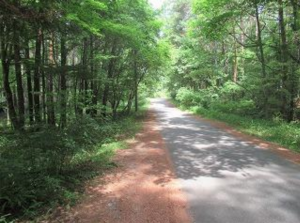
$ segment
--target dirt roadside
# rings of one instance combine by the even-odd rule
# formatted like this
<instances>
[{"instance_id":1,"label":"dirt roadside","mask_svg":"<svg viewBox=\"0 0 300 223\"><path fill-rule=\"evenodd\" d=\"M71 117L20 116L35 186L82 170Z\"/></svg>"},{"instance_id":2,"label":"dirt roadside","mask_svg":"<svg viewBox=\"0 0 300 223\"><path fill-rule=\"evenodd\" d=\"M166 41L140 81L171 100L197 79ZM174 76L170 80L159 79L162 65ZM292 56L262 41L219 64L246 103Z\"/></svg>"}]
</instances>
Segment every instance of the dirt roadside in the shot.
<instances>
[{"instance_id":1,"label":"dirt roadside","mask_svg":"<svg viewBox=\"0 0 300 223\"><path fill-rule=\"evenodd\" d=\"M180 190L179 184L175 178L174 171L162 138L158 130L155 115L153 111L149 111L142 130L131 144L129 149L118 151L114 160L119 166L103 177L99 177L95 179L87 186L85 198L77 205L66 212L58 214L55 218L46 222L99 223L171 223L187 223L191 222L184 194Z\"/></svg>"}]
</instances>

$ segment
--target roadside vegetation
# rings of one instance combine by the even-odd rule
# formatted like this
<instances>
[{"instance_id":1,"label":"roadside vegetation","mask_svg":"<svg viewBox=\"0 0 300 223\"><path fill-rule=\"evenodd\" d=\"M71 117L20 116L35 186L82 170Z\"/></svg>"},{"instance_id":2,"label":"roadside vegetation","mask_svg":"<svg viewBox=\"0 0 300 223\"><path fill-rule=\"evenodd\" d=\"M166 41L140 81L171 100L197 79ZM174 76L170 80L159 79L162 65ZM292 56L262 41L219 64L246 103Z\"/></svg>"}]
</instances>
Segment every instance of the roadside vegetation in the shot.
<instances>
[{"instance_id":1,"label":"roadside vegetation","mask_svg":"<svg viewBox=\"0 0 300 223\"><path fill-rule=\"evenodd\" d=\"M201 115L226 122L243 131L280 144L300 153L300 120L299 93L300 87L299 80L300 56L299 32L300 28L299 5L298 1L222 0L177 0L170 3L164 7L165 27L165 37L170 44L171 56L168 66L165 85L169 92L170 97L179 105Z\"/></svg>"},{"instance_id":2,"label":"roadside vegetation","mask_svg":"<svg viewBox=\"0 0 300 223\"><path fill-rule=\"evenodd\" d=\"M164 43L159 38L161 23L152 7L144 0L134 0L102 1L98 0L42 1L21 1L0 0L0 6L0 164L0 221L28 218L33 218L58 205L74 203L78 198L85 181L101 173L114 165L111 160L114 150L122 148L127 144L123 141L138 130L138 120L141 104L150 91L147 86L153 86L159 74L158 70L168 53Z\"/></svg>"},{"instance_id":3,"label":"roadside vegetation","mask_svg":"<svg viewBox=\"0 0 300 223\"><path fill-rule=\"evenodd\" d=\"M66 129L58 129L54 127L46 126L41 127L38 131L28 131L20 133L7 132L0 135L1 142L0 147L1 155L0 172L1 184L0 188L1 202L2 222L19 218L24 219L33 219L38 216L50 212L59 206L66 206L74 205L80 197L84 188L85 182L96 176L103 174L107 170L117 165L112 160L116 150L127 148L127 140L133 138L141 126L141 122L145 115L146 106L144 105L139 112L115 120L109 119L97 119L87 116L71 121Z\"/></svg>"}]
</instances>

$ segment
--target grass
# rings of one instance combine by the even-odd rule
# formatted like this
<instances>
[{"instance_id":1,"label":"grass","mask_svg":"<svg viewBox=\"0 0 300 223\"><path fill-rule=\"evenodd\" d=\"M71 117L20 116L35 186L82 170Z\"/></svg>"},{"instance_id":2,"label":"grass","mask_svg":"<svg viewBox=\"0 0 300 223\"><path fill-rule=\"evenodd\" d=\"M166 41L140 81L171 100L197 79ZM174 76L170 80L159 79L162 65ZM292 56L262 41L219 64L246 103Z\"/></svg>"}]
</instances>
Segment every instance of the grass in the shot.
<instances>
[{"instance_id":1,"label":"grass","mask_svg":"<svg viewBox=\"0 0 300 223\"><path fill-rule=\"evenodd\" d=\"M219 110L214 107L214 109L205 109L199 106L187 107L180 105L180 103L173 100L172 102L183 110L187 110L193 113L210 119L217 120L224 122L237 129L242 132L255 136L268 141L276 143L291 150L295 152L300 152L300 124L295 122L296 123L287 123L279 119L268 120L264 119L253 118L248 116L244 116Z\"/></svg>"}]
</instances>

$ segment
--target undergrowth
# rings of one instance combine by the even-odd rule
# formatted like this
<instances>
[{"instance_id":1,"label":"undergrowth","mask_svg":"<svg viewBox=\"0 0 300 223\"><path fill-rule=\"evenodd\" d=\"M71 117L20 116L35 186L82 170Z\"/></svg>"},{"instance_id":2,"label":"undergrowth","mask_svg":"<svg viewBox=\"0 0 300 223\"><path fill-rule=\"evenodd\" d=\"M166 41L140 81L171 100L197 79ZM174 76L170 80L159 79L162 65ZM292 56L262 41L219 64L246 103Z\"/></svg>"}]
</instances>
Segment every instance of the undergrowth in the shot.
<instances>
[{"instance_id":1,"label":"undergrowth","mask_svg":"<svg viewBox=\"0 0 300 223\"><path fill-rule=\"evenodd\" d=\"M93 119L89 117L84 117L72 121L65 130L59 130L58 128L46 126L39 126L38 131L34 130L30 130L20 133L13 133L7 132L0 135L0 222L12 222L16 219L33 219L37 216L59 205L73 205L79 198L83 188L84 182L100 174L105 170L116 165L111 160L115 150L127 148L124 140L134 136L141 126L138 120L143 118L145 112L141 111L140 113L114 121L110 120L103 121Z\"/></svg>"}]
</instances>

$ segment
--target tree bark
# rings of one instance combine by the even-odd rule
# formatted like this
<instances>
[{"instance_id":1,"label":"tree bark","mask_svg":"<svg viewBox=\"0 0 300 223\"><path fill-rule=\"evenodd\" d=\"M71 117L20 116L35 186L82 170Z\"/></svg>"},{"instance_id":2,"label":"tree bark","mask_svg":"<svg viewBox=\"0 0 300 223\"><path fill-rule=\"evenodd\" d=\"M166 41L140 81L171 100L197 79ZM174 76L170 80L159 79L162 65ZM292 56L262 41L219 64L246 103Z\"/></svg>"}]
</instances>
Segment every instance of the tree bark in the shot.
<instances>
[{"instance_id":1,"label":"tree bark","mask_svg":"<svg viewBox=\"0 0 300 223\"><path fill-rule=\"evenodd\" d=\"M137 52L135 49L134 54L134 89L135 105L135 112L139 111L138 110L138 74L137 59Z\"/></svg>"},{"instance_id":2,"label":"tree bark","mask_svg":"<svg viewBox=\"0 0 300 223\"><path fill-rule=\"evenodd\" d=\"M18 29L19 28L16 23L16 21L15 20L13 25L14 27L13 35L14 45L14 53L15 71L17 87L17 99L18 109L19 127L22 128L23 128L25 124L25 115L24 94L22 77L21 66L20 47L20 41Z\"/></svg>"},{"instance_id":3,"label":"tree bark","mask_svg":"<svg viewBox=\"0 0 300 223\"><path fill-rule=\"evenodd\" d=\"M33 99L32 84L31 71L30 62L29 64L30 57L29 44L28 40L26 40L25 55L26 62L25 63L26 74L27 82L27 91L28 101L28 105L29 121L31 125L34 121L34 114Z\"/></svg>"},{"instance_id":4,"label":"tree bark","mask_svg":"<svg viewBox=\"0 0 300 223\"><path fill-rule=\"evenodd\" d=\"M234 51L233 66L233 76L232 78L234 79L232 79L234 83L237 83L238 77L238 54L237 56L238 52L237 45L236 41L234 41ZM236 35L235 28L234 26L233 30L233 34L234 36Z\"/></svg>"},{"instance_id":5,"label":"tree bark","mask_svg":"<svg viewBox=\"0 0 300 223\"><path fill-rule=\"evenodd\" d=\"M34 102L35 120L37 123L41 122L41 118L40 101L40 85L41 67L41 54L42 36L42 32L40 28L39 28L37 32L35 48L35 60L34 79Z\"/></svg>"},{"instance_id":6,"label":"tree bark","mask_svg":"<svg viewBox=\"0 0 300 223\"><path fill-rule=\"evenodd\" d=\"M102 102L102 116L106 117L106 108L109 96L110 84L110 82L113 76L113 71L115 60L114 58L111 58L108 65L107 77L103 93ZM114 56L116 52L116 45L114 40L111 51L111 55L113 55Z\"/></svg>"},{"instance_id":7,"label":"tree bark","mask_svg":"<svg viewBox=\"0 0 300 223\"><path fill-rule=\"evenodd\" d=\"M87 58L88 46L88 42L86 38L85 38L83 42L82 62L81 75L80 79L79 90L78 95L79 93L78 101L77 107L78 106L77 112L78 110L77 114L82 115L84 114L84 110L86 103L87 97L86 93L87 79L87 74L86 72L88 71L87 66Z\"/></svg>"},{"instance_id":8,"label":"tree bark","mask_svg":"<svg viewBox=\"0 0 300 223\"><path fill-rule=\"evenodd\" d=\"M55 119L54 99L54 95L53 78L53 69L50 69L50 71L48 74L48 83L47 102L47 108L48 124L52 125L54 126L56 122ZM54 60L54 37L52 33L51 35L49 45L49 66L50 68L54 68L55 63Z\"/></svg>"},{"instance_id":9,"label":"tree bark","mask_svg":"<svg viewBox=\"0 0 300 223\"><path fill-rule=\"evenodd\" d=\"M262 77L265 78L266 76L266 68L264 52L262 39L262 35L260 19L259 12L259 7L257 3L256 2L255 9L255 14L257 30L257 43L260 55L260 59L262 72Z\"/></svg>"},{"instance_id":10,"label":"tree bark","mask_svg":"<svg viewBox=\"0 0 300 223\"><path fill-rule=\"evenodd\" d=\"M289 76L288 75L288 68L287 64L288 60L288 53L287 40L285 26L284 15L283 6L283 2L282 0L278 0L279 9L278 12L280 36L281 43L280 47L281 52L281 56L282 70L281 68L282 76L282 87L288 92L290 92L288 80ZM290 96L285 93L283 93L282 100L283 100L282 109L282 113L288 121L291 121L292 117L291 118L290 113L291 109L289 101L289 97Z\"/></svg>"},{"instance_id":11,"label":"tree bark","mask_svg":"<svg viewBox=\"0 0 300 223\"><path fill-rule=\"evenodd\" d=\"M269 96L267 92L269 90L265 87L267 75L266 70L266 65L264 51L262 37L262 32L260 18L259 10L259 6L257 2L255 4L255 12L256 32L256 36L257 46L259 54L259 59L261 64L262 80L262 87L261 85L262 92L261 90L262 97L261 101L262 101L259 106L260 106L263 112L265 117L268 117L269 115L268 98Z\"/></svg>"},{"instance_id":12,"label":"tree bark","mask_svg":"<svg viewBox=\"0 0 300 223\"><path fill-rule=\"evenodd\" d=\"M10 87L9 76L10 71L9 70L11 61L10 56L11 58L11 47L9 44L5 44L4 41L5 41L3 36L1 42L1 60L3 72L3 86L7 103L8 108L8 112L11 123L14 129L19 129L19 127L16 110L15 109L13 101L13 95L12 91ZM1 32L5 30L3 29L2 28Z\"/></svg>"},{"instance_id":13,"label":"tree bark","mask_svg":"<svg viewBox=\"0 0 300 223\"><path fill-rule=\"evenodd\" d=\"M60 107L61 113L60 126L62 128L66 127L67 121L67 113L66 115L67 109L67 103L66 98L67 94L66 77L66 71L67 55L66 42L66 38L65 33L62 33L61 40L61 67L60 86Z\"/></svg>"},{"instance_id":14,"label":"tree bark","mask_svg":"<svg viewBox=\"0 0 300 223\"><path fill-rule=\"evenodd\" d=\"M297 93L299 89L299 78L296 72L298 68L299 63L294 62L292 66L292 70L290 79L291 89L290 109L289 118L290 121L294 120L295 116L295 112L296 106L295 100L297 97ZM293 20L292 29L294 33L293 42L295 49L294 54L295 54L298 61L299 61L300 57L300 45L299 34L297 33L299 30L299 24L298 26L299 20L299 8L298 1L296 0L290 0L291 3L293 11Z\"/></svg>"},{"instance_id":15,"label":"tree bark","mask_svg":"<svg viewBox=\"0 0 300 223\"><path fill-rule=\"evenodd\" d=\"M97 111L96 107L98 102L97 93L98 95L97 86L97 82L95 77L95 73L94 56L94 39L92 35L90 38L90 55L91 53L90 60L90 67L92 79L91 81L92 99L92 103L91 116L94 117L96 116L97 112Z\"/></svg>"}]
</instances>

